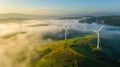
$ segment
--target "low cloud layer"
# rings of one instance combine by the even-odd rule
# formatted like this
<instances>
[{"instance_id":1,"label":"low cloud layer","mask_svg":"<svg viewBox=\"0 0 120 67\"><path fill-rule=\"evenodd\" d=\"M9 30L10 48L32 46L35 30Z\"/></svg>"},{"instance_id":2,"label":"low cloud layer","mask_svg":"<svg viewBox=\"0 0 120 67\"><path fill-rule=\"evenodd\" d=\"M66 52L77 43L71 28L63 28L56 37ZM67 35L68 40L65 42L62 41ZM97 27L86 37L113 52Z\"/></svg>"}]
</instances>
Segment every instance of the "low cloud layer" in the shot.
<instances>
[{"instance_id":1,"label":"low cloud layer","mask_svg":"<svg viewBox=\"0 0 120 67\"><path fill-rule=\"evenodd\" d=\"M82 24L78 22L79 20L57 20L50 19L52 20L29 20L21 22L22 23L20 27L20 23L12 23L12 22L5 24L0 24L0 32L1 30L0 37L0 59L1 57L0 63L0 67L26 67L26 66L30 61L33 57L37 55L36 50L36 48L43 44L57 40L65 39L64 38L65 26L67 26L69 32L68 35L69 38L72 38L80 36L80 35L85 33L89 33L93 32L90 30L97 30L101 25L93 23L94 24ZM102 36L106 35L107 37L112 36L120 36L120 27L109 26L105 26L101 32ZM33 25L35 26L30 26Z\"/></svg>"}]
</instances>

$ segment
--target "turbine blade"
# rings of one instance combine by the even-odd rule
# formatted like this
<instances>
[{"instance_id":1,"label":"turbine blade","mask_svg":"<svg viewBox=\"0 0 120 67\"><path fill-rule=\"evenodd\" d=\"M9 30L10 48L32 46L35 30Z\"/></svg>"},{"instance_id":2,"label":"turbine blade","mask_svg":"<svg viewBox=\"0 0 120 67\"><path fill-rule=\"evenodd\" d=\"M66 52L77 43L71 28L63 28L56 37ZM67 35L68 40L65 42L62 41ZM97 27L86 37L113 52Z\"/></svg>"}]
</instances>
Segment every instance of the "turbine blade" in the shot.
<instances>
[{"instance_id":1,"label":"turbine blade","mask_svg":"<svg viewBox=\"0 0 120 67\"><path fill-rule=\"evenodd\" d=\"M96 33L99 31L93 30L92 31Z\"/></svg>"},{"instance_id":2,"label":"turbine blade","mask_svg":"<svg viewBox=\"0 0 120 67\"><path fill-rule=\"evenodd\" d=\"M104 26L103 24L98 30L98 32L102 30Z\"/></svg>"}]
</instances>

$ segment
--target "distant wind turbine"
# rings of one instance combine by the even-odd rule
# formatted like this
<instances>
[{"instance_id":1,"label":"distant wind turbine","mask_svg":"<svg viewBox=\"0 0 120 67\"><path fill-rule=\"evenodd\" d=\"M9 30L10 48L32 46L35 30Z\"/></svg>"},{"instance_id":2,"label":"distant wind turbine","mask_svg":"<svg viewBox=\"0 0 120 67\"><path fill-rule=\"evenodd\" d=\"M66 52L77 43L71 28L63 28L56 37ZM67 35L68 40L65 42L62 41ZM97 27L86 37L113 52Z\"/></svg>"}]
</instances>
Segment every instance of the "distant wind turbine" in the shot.
<instances>
[{"instance_id":1,"label":"distant wind turbine","mask_svg":"<svg viewBox=\"0 0 120 67\"><path fill-rule=\"evenodd\" d=\"M20 32L22 32L22 22L19 22L20 28Z\"/></svg>"},{"instance_id":2,"label":"distant wind turbine","mask_svg":"<svg viewBox=\"0 0 120 67\"><path fill-rule=\"evenodd\" d=\"M105 26L104 23L103 25L104 21L102 21L102 26L97 30L91 30L97 34L97 49L101 48L100 47L100 32L103 28Z\"/></svg>"},{"instance_id":3,"label":"distant wind turbine","mask_svg":"<svg viewBox=\"0 0 120 67\"><path fill-rule=\"evenodd\" d=\"M87 21L85 19L85 21L82 26L83 26L83 32L85 33L87 28L86 27Z\"/></svg>"},{"instance_id":4,"label":"distant wind turbine","mask_svg":"<svg viewBox=\"0 0 120 67\"><path fill-rule=\"evenodd\" d=\"M67 40L68 38L68 32L69 28L68 30L69 26L66 22L65 24L63 23L59 23L59 26L62 27L61 30L64 31L64 40Z\"/></svg>"},{"instance_id":5,"label":"distant wind turbine","mask_svg":"<svg viewBox=\"0 0 120 67\"><path fill-rule=\"evenodd\" d=\"M67 42L68 36L68 26L66 24L64 27L65 32L64 33L65 43L64 47L67 48L68 46Z\"/></svg>"},{"instance_id":6,"label":"distant wind turbine","mask_svg":"<svg viewBox=\"0 0 120 67\"><path fill-rule=\"evenodd\" d=\"M87 29L86 25L87 23L88 17L86 17L86 18L82 26L83 26L83 32L85 33Z\"/></svg>"},{"instance_id":7,"label":"distant wind turbine","mask_svg":"<svg viewBox=\"0 0 120 67\"><path fill-rule=\"evenodd\" d=\"M68 26L65 26L65 40L67 40L68 36Z\"/></svg>"}]
</instances>

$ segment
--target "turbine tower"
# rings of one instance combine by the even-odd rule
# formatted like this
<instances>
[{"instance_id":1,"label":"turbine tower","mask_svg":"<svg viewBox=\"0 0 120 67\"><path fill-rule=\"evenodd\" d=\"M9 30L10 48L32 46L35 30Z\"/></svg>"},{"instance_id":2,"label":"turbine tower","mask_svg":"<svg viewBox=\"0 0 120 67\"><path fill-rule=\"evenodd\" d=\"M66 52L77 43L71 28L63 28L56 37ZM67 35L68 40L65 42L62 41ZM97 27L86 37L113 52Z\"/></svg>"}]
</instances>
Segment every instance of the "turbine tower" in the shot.
<instances>
[{"instance_id":1,"label":"turbine tower","mask_svg":"<svg viewBox=\"0 0 120 67\"><path fill-rule=\"evenodd\" d=\"M104 24L104 21L100 21L102 22L102 26L97 30L91 30L97 34L97 49L101 48L100 47L100 32L103 28L104 26L103 22Z\"/></svg>"},{"instance_id":2,"label":"turbine tower","mask_svg":"<svg viewBox=\"0 0 120 67\"><path fill-rule=\"evenodd\" d=\"M68 34L68 30L69 30L67 25L64 26L64 30L65 32L64 33L65 43L64 47L67 48L68 48L69 45L67 44Z\"/></svg>"},{"instance_id":3,"label":"turbine tower","mask_svg":"<svg viewBox=\"0 0 120 67\"><path fill-rule=\"evenodd\" d=\"M88 17L86 17L86 18L82 26L83 26L83 32L85 33L87 29L86 25L87 23Z\"/></svg>"},{"instance_id":4,"label":"turbine tower","mask_svg":"<svg viewBox=\"0 0 120 67\"><path fill-rule=\"evenodd\" d=\"M68 26L65 25L65 35L64 33L65 37L65 40L67 40L68 36L67 38L68 32Z\"/></svg>"},{"instance_id":5,"label":"turbine tower","mask_svg":"<svg viewBox=\"0 0 120 67\"><path fill-rule=\"evenodd\" d=\"M20 28L20 32L22 32L22 22L21 21L19 22Z\"/></svg>"},{"instance_id":6,"label":"turbine tower","mask_svg":"<svg viewBox=\"0 0 120 67\"><path fill-rule=\"evenodd\" d=\"M85 19L85 22L83 24L83 32L85 33L87 28L86 27L87 21Z\"/></svg>"}]
</instances>

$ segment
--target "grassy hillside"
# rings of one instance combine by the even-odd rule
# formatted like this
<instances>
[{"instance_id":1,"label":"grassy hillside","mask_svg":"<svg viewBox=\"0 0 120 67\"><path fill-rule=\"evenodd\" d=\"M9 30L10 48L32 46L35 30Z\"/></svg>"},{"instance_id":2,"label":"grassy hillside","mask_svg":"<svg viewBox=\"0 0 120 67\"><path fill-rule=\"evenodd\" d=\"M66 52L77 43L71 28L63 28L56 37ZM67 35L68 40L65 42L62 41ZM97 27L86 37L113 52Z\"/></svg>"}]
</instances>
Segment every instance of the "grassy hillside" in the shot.
<instances>
[{"instance_id":1,"label":"grassy hillside","mask_svg":"<svg viewBox=\"0 0 120 67\"><path fill-rule=\"evenodd\" d=\"M91 35L87 35L87 36L79 38L70 39L66 41L64 40L59 41L51 43L45 44L47 45L42 45L39 47L38 47L36 51L38 55L34 55L37 57L33 57L32 61L31 59L30 67L117 67L115 63L110 62L106 57L101 50L97 50L95 49L96 45L94 43L94 39L97 38Z\"/></svg>"}]
</instances>

